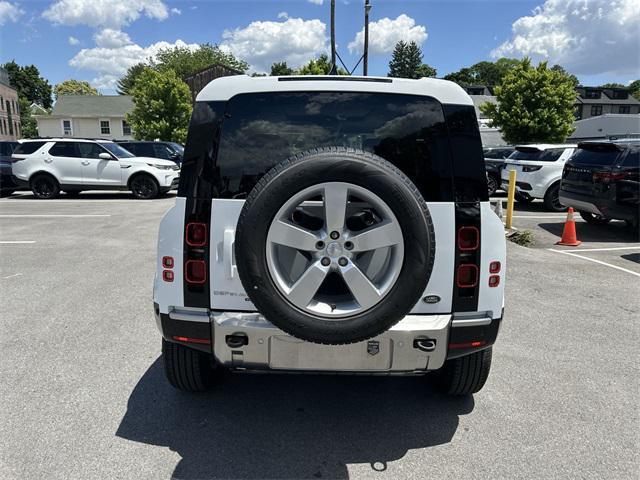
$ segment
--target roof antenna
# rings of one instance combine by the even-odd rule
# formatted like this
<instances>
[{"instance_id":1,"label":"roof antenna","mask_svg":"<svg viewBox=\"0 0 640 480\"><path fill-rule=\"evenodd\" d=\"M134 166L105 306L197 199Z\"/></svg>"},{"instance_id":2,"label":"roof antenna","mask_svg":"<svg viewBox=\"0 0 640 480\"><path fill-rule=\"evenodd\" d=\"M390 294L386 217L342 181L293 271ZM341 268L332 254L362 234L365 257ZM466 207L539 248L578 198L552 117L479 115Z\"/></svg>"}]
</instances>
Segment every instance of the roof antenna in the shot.
<instances>
[{"instance_id":1,"label":"roof antenna","mask_svg":"<svg viewBox=\"0 0 640 480\"><path fill-rule=\"evenodd\" d=\"M363 76L368 76L368 60L369 38L369 13L372 7L370 4L370 0L365 0L365 12L364 35L363 62Z\"/></svg>"},{"instance_id":2,"label":"roof antenna","mask_svg":"<svg viewBox=\"0 0 640 480\"><path fill-rule=\"evenodd\" d=\"M330 26L331 48L331 69L328 75L337 75L336 55L335 32L335 0L331 0L331 4L330 7L331 11L330 18Z\"/></svg>"}]
</instances>

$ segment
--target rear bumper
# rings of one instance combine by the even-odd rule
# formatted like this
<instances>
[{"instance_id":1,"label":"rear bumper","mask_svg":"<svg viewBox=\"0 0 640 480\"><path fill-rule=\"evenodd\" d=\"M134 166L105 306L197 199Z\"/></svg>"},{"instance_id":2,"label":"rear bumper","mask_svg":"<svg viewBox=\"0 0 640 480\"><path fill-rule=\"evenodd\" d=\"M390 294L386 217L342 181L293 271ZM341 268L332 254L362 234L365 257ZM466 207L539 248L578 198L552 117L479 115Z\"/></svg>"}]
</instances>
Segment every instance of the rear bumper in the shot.
<instances>
[{"instance_id":1,"label":"rear bumper","mask_svg":"<svg viewBox=\"0 0 640 480\"><path fill-rule=\"evenodd\" d=\"M602 215L601 210L593 202L593 198L589 196L577 194L565 191L560 189L559 200L562 205L566 207L573 207L575 210L587 212L598 215Z\"/></svg>"},{"instance_id":2,"label":"rear bumper","mask_svg":"<svg viewBox=\"0 0 640 480\"><path fill-rule=\"evenodd\" d=\"M323 345L312 343L290 336L275 326L258 313L240 312L215 312L204 309L173 310L168 314L160 314L156 307L156 317L164 338L207 353L212 353L219 364L236 371L267 371L377 374L418 374L440 369L448 358L460 357L488 347L495 342L501 320L481 316L461 319L455 318L450 314L440 315L409 315L389 330L371 339L347 345Z\"/></svg>"}]
</instances>

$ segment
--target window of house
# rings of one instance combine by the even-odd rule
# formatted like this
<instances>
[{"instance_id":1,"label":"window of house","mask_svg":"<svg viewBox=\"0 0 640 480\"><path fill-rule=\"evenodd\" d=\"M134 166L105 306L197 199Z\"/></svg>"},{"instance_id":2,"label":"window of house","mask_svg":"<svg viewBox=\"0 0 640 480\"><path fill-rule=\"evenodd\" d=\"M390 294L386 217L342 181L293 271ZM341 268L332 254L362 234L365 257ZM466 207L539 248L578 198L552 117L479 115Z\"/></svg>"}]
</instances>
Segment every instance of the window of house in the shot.
<instances>
[{"instance_id":1,"label":"window of house","mask_svg":"<svg viewBox=\"0 0 640 480\"><path fill-rule=\"evenodd\" d=\"M64 119L66 120L62 120L63 136L71 136L73 135L72 126L72 121L69 119Z\"/></svg>"},{"instance_id":2,"label":"window of house","mask_svg":"<svg viewBox=\"0 0 640 480\"><path fill-rule=\"evenodd\" d=\"M598 116L602 115L602 106L600 105L593 105L591 108L591 116Z\"/></svg>"},{"instance_id":3,"label":"window of house","mask_svg":"<svg viewBox=\"0 0 640 480\"><path fill-rule=\"evenodd\" d=\"M601 98L601 91L597 90L586 90L585 93L584 98L589 99L597 99Z\"/></svg>"},{"instance_id":4,"label":"window of house","mask_svg":"<svg viewBox=\"0 0 640 480\"><path fill-rule=\"evenodd\" d=\"M630 112L630 106L628 105L623 105L619 106L619 113L622 114L629 114Z\"/></svg>"},{"instance_id":5,"label":"window of house","mask_svg":"<svg viewBox=\"0 0 640 480\"><path fill-rule=\"evenodd\" d=\"M100 131L101 135L110 135L110 121L108 120L100 120Z\"/></svg>"},{"instance_id":6,"label":"window of house","mask_svg":"<svg viewBox=\"0 0 640 480\"><path fill-rule=\"evenodd\" d=\"M0 110L4 110L4 100L2 96L0 96Z\"/></svg>"},{"instance_id":7,"label":"window of house","mask_svg":"<svg viewBox=\"0 0 640 480\"><path fill-rule=\"evenodd\" d=\"M627 99L628 97L628 92L624 90L613 90L612 93L612 98L615 99Z\"/></svg>"},{"instance_id":8,"label":"window of house","mask_svg":"<svg viewBox=\"0 0 640 480\"><path fill-rule=\"evenodd\" d=\"M1 121L0 123L0 134L4 134L3 135L5 134L4 129L3 123Z\"/></svg>"},{"instance_id":9,"label":"window of house","mask_svg":"<svg viewBox=\"0 0 640 480\"><path fill-rule=\"evenodd\" d=\"M131 126L124 120L122 120L122 134L128 136L130 136L132 133Z\"/></svg>"}]
</instances>

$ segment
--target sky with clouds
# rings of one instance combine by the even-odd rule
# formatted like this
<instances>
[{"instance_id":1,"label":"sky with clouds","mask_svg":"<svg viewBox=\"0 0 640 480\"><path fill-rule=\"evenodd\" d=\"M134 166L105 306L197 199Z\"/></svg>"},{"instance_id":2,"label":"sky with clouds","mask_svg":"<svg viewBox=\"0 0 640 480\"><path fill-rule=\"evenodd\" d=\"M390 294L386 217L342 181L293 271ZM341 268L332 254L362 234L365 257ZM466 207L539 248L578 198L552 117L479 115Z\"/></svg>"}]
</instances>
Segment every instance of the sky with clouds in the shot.
<instances>
[{"instance_id":1,"label":"sky with clouds","mask_svg":"<svg viewBox=\"0 0 640 480\"><path fill-rule=\"evenodd\" d=\"M250 63L252 71L264 72L276 61L285 61L296 67L329 49L329 0L210 0L188 1L156 0L0 0L0 63L14 59L20 64L35 64L52 84L71 78L86 80L106 93L112 93L116 80L131 66L154 55L162 48L179 45L194 49L204 42L215 43ZM561 64L586 84L613 82L627 83L640 77L640 0L504 0L490 1L372 0L370 19L370 75L386 75L390 54L397 40L415 41L422 46L426 62L437 68L439 76L483 60L492 60L501 56L518 57L526 56ZM355 66L362 52L363 0L337 0L337 41L339 53L349 67Z\"/></svg>"}]
</instances>

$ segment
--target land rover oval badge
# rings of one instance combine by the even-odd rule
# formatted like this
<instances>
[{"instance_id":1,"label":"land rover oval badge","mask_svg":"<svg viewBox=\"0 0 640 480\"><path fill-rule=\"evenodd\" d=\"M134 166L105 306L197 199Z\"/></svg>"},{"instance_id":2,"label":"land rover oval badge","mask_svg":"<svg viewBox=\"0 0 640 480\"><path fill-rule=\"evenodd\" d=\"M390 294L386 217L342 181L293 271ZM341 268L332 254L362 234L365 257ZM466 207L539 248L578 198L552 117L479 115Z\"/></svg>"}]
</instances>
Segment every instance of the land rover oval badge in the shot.
<instances>
[{"instance_id":1,"label":"land rover oval badge","mask_svg":"<svg viewBox=\"0 0 640 480\"><path fill-rule=\"evenodd\" d=\"M439 296L435 295L428 295L423 298L423 301L428 304L435 304L440 302L441 300L441 298Z\"/></svg>"}]
</instances>

